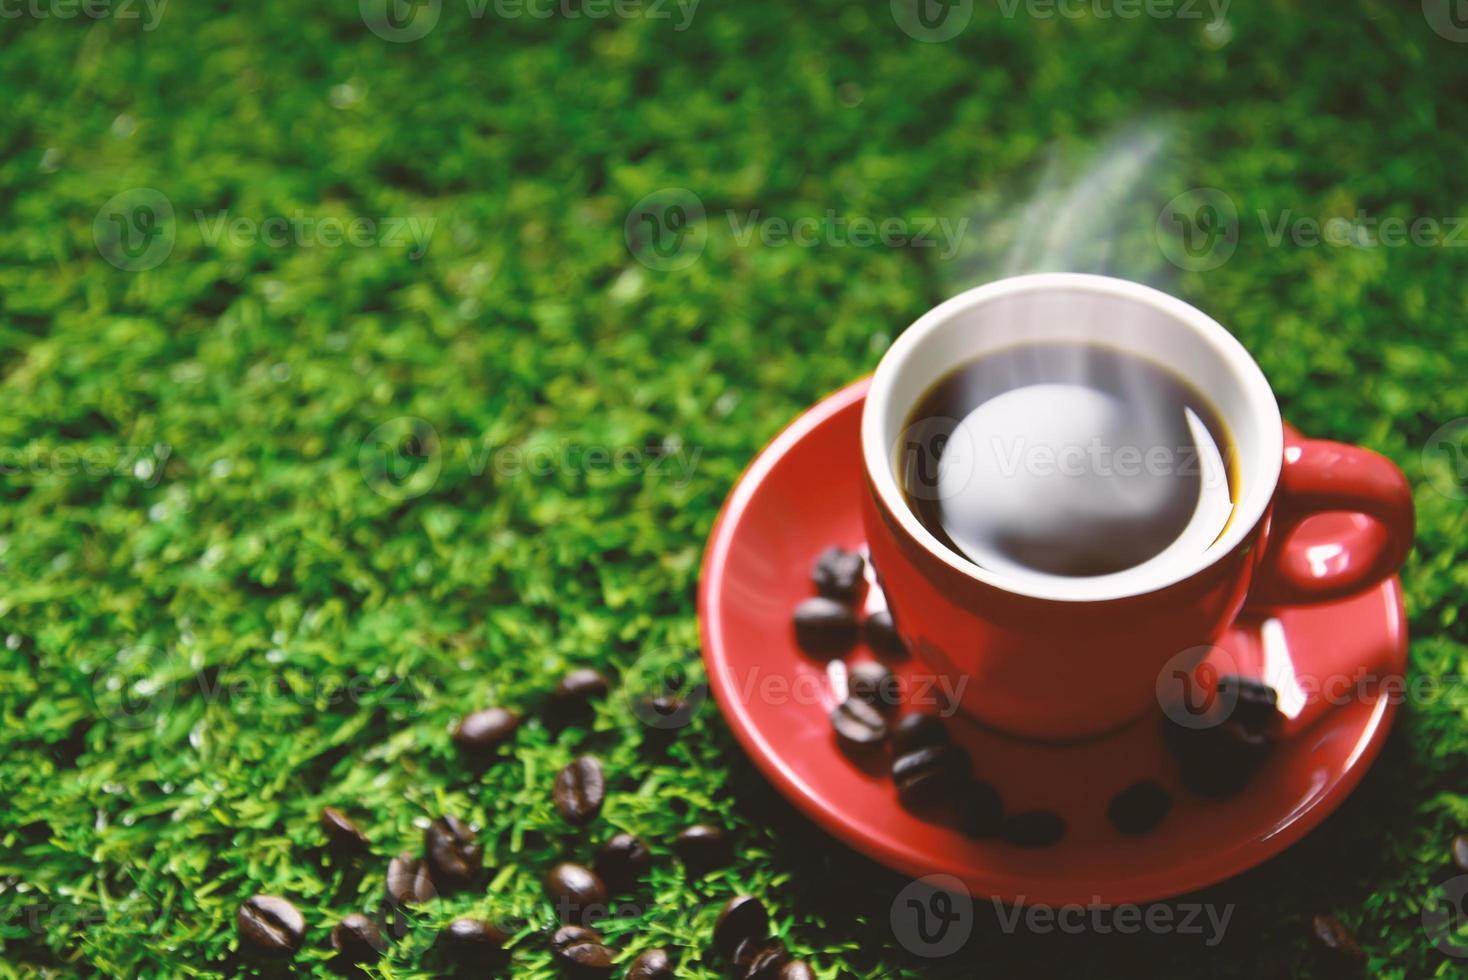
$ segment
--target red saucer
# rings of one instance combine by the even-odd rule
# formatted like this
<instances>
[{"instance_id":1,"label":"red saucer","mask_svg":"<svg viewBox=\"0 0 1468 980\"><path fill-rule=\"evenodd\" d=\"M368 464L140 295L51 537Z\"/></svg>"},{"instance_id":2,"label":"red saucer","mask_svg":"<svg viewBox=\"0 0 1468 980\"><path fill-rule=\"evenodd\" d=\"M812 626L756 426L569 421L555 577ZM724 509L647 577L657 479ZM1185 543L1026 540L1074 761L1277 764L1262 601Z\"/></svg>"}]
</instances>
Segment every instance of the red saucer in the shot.
<instances>
[{"instance_id":1,"label":"red saucer","mask_svg":"<svg viewBox=\"0 0 1468 980\"><path fill-rule=\"evenodd\" d=\"M1321 822L1357 785L1385 739L1399 698L1380 697L1357 677L1399 677L1406 668L1406 638L1400 586L1396 578L1348 600L1285 609L1239 621L1218 643L1241 673L1264 674L1280 692L1286 728L1269 760L1239 795L1209 801L1186 792L1160 734L1161 710L1109 735L1088 741L1048 744L1007 737L954 715L948 727L973 758L975 773L997 786L1009 812L1048 808L1064 816L1069 829L1053 847L1026 849L992 839L976 840L910 813L898 804L883 755L862 767L835 744L828 716L845 684L843 660L825 663L800 652L792 639L789 616L796 603L813 594L808 570L827 545L862 548L859 422L868 381L862 380L834 393L793 422L754 460L727 499L707 547L699 590L703 649L715 697L740 741L768 778L812 819L858 851L914 878L939 873L957 876L975 895L1042 904L1136 903L1190 891L1241 872L1280 852ZM1140 779L1155 779L1171 792L1174 806L1158 828L1140 837L1124 837L1109 824L1105 807L1115 794ZM1330 561L1333 542L1360 530L1350 516L1313 518L1291 540L1313 560ZM929 675L912 658L889 663L910 693ZM1352 686L1319 704L1327 677ZM881 590L870 588L866 608L881 608ZM873 657L859 646L845 663Z\"/></svg>"}]
</instances>

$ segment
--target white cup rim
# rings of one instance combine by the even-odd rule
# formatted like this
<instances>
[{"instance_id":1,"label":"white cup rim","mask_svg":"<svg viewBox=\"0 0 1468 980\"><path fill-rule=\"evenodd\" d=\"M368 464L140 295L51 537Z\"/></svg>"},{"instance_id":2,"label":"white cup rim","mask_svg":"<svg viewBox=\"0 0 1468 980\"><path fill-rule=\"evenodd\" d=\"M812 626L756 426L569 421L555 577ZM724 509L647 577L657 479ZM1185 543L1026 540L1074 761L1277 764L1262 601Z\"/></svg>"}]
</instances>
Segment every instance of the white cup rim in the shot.
<instances>
[{"instance_id":1,"label":"white cup rim","mask_svg":"<svg viewBox=\"0 0 1468 980\"><path fill-rule=\"evenodd\" d=\"M1283 463L1283 426L1275 396L1262 371L1243 345L1213 318L1185 302L1146 285L1106 276L1076 273L1040 273L1003 279L962 292L925 313L897 338L880 361L866 396L861 428L864 467L878 498L904 533L935 558L968 578L1011 594L1052 601L1101 602L1151 593L1190 579L1233 551L1254 531L1272 501ZM894 469L895 456L884 431L900 369L930 335L959 315L1002 298L1049 290L1089 293L1125 299L1151 308L1202 339L1243 391L1260 433L1258 451L1240 462L1244 488L1228 527L1212 546L1162 566L1092 577L1021 576L981 567L951 549L918 520L901 491Z\"/></svg>"}]
</instances>

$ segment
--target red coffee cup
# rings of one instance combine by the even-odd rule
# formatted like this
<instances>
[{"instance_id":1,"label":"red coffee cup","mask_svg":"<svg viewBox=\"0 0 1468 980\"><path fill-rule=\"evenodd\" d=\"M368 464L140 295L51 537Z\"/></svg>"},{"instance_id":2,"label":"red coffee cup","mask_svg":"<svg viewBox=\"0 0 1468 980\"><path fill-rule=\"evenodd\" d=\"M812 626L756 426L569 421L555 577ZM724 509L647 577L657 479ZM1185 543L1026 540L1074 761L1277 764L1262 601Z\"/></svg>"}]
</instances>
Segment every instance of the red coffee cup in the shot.
<instances>
[{"instance_id":1,"label":"red coffee cup","mask_svg":"<svg viewBox=\"0 0 1468 980\"><path fill-rule=\"evenodd\" d=\"M1382 456L1359 447L1310 439L1285 450L1284 429L1275 397L1260 368L1237 340L1207 314L1150 287L1109 277L1056 273L1009 278L962 293L925 314L898 338L877 366L861 419L865 476L864 519L871 557L900 631L916 656L962 691L959 708L993 727L1035 738L1070 738L1100 733L1132 720L1155 702L1157 674L1177 653L1213 642L1247 605L1280 606L1333 599L1367 588L1395 572L1410 549L1414 525L1410 488L1402 472ZM1232 517L1219 538L1207 546L1169 549L1155 559L1115 573L1084 577L1032 574L982 567L944 543L921 522L903 495L898 470L910 413L926 391L952 368L1019 343L1098 343L1148 358L1184 378L1214 408L1231 434L1236 492ZM1295 526L1323 512L1358 512L1373 520L1351 522L1359 531L1333 544L1292 551L1283 547Z\"/></svg>"}]
</instances>

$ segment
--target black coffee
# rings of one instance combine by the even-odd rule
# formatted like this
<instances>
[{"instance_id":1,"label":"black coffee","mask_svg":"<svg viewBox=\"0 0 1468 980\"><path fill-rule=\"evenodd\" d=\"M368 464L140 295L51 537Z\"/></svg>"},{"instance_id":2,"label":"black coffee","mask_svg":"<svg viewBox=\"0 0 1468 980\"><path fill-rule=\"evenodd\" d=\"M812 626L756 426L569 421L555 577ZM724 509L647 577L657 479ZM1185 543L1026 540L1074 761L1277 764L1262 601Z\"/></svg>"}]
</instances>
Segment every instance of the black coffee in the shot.
<instances>
[{"instance_id":1,"label":"black coffee","mask_svg":"<svg viewBox=\"0 0 1468 980\"><path fill-rule=\"evenodd\" d=\"M950 372L925 393L909 416L897 454L897 471L907 502L925 526L950 548L984 568L1077 577L1111 574L1139 566L1165 553L1201 552L1214 542L1227 526L1237 497L1232 441L1219 415L1196 389L1168 369L1144 357L1099 344L1050 342L1021 345L984 355Z\"/></svg>"}]
</instances>

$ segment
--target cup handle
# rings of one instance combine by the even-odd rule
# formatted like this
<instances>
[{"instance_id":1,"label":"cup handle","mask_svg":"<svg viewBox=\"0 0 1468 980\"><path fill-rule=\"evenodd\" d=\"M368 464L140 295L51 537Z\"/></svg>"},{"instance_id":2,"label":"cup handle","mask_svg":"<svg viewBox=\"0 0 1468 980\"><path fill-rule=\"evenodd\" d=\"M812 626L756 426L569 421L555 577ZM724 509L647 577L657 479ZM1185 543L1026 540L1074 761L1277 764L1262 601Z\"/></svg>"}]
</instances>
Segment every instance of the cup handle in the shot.
<instances>
[{"instance_id":1,"label":"cup handle","mask_svg":"<svg viewBox=\"0 0 1468 980\"><path fill-rule=\"evenodd\" d=\"M1387 458L1364 448L1330 441L1306 439L1287 429L1283 467L1265 547L1249 591L1248 604L1254 606L1279 606L1327 601L1353 594L1390 576L1402 565L1412 545L1415 522L1410 485L1401 470ZM1328 512L1360 513L1372 519L1335 542L1291 549L1288 542L1296 529L1308 518Z\"/></svg>"}]
</instances>

